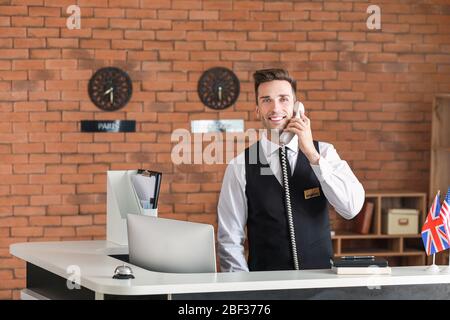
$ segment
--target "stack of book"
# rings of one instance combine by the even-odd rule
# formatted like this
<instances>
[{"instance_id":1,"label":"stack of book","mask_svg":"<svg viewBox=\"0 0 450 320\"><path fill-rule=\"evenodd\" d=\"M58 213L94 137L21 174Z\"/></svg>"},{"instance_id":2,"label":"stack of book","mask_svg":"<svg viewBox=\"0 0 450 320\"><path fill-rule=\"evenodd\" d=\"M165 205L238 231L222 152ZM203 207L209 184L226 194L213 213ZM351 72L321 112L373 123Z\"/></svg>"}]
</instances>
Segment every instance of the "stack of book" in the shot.
<instances>
[{"instance_id":1,"label":"stack of book","mask_svg":"<svg viewBox=\"0 0 450 320\"><path fill-rule=\"evenodd\" d=\"M360 274L364 275L385 274L391 274L391 269L388 265L387 260L380 258L376 258L373 256L343 256L345 257L336 258L332 260L332 270L338 274L345 275L356 275Z\"/></svg>"}]
</instances>

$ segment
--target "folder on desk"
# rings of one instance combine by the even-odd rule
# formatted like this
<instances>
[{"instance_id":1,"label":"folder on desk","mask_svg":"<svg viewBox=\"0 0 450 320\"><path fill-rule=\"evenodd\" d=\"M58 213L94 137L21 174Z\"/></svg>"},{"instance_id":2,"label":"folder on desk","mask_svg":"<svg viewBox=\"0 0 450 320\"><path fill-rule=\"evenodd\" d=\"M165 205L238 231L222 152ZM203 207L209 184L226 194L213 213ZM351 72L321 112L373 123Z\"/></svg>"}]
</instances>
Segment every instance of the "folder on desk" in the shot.
<instances>
[{"instance_id":1,"label":"folder on desk","mask_svg":"<svg viewBox=\"0 0 450 320\"><path fill-rule=\"evenodd\" d=\"M131 180L137 196L141 205L143 209L156 209L158 201L161 181L161 174L162 173L148 170L139 169L136 174L131 175Z\"/></svg>"}]
</instances>

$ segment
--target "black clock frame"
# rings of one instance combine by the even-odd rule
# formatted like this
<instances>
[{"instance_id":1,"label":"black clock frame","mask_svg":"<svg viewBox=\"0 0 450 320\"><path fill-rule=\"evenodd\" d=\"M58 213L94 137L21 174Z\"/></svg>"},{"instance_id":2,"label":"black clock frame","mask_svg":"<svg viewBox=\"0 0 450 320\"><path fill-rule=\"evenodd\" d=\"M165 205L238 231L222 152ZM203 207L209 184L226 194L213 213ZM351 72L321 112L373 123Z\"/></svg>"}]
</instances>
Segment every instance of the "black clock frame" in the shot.
<instances>
[{"instance_id":1,"label":"black clock frame","mask_svg":"<svg viewBox=\"0 0 450 320\"><path fill-rule=\"evenodd\" d=\"M199 79L197 89L199 97L203 104L210 108L218 110L227 108L236 102L240 93L240 82L236 75L229 69L222 67L213 67L213 68L206 70Z\"/></svg>"},{"instance_id":2,"label":"black clock frame","mask_svg":"<svg viewBox=\"0 0 450 320\"><path fill-rule=\"evenodd\" d=\"M128 103L131 98L133 89L131 80L128 74L124 71L116 67L105 67L97 70L88 82L88 92L91 100L99 109L106 111L116 111L124 107ZM119 99L112 103L103 97L107 86L112 86L120 92L112 97L113 101L115 96Z\"/></svg>"}]
</instances>

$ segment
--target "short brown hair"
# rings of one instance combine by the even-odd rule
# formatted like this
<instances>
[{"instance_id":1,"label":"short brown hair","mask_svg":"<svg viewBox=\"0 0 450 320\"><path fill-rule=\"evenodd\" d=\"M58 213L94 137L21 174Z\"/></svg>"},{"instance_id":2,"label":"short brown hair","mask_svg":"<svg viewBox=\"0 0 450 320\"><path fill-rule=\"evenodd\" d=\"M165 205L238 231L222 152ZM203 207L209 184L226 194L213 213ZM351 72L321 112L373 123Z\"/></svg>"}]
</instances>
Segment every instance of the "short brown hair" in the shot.
<instances>
[{"instance_id":1,"label":"short brown hair","mask_svg":"<svg viewBox=\"0 0 450 320\"><path fill-rule=\"evenodd\" d=\"M291 85L294 97L296 97L296 81L291 77L289 75L288 71L283 69L263 69L261 70L257 70L253 75L255 83L255 89L256 103L258 106L258 89L261 83L267 82L275 80L284 80L288 81Z\"/></svg>"}]
</instances>

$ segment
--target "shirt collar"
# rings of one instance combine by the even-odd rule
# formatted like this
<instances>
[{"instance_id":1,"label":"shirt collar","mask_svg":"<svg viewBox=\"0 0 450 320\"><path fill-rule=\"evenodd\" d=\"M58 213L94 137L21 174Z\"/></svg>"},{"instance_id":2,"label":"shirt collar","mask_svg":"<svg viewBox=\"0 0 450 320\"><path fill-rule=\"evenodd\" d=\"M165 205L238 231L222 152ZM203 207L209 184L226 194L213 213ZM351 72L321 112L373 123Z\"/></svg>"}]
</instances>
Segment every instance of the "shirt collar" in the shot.
<instances>
[{"instance_id":1,"label":"shirt collar","mask_svg":"<svg viewBox=\"0 0 450 320\"><path fill-rule=\"evenodd\" d=\"M262 147L265 155L267 156L271 155L276 152L278 152L279 147L281 146L273 142L267 138L267 134L265 131L262 133L262 137L260 141ZM293 139L285 146L293 152L296 153L298 152L298 136L294 135Z\"/></svg>"}]
</instances>

